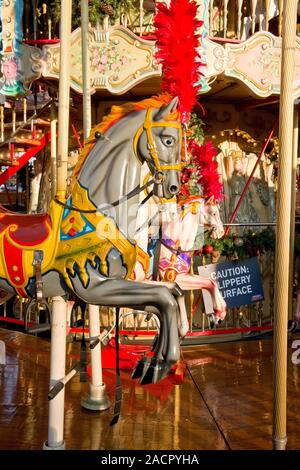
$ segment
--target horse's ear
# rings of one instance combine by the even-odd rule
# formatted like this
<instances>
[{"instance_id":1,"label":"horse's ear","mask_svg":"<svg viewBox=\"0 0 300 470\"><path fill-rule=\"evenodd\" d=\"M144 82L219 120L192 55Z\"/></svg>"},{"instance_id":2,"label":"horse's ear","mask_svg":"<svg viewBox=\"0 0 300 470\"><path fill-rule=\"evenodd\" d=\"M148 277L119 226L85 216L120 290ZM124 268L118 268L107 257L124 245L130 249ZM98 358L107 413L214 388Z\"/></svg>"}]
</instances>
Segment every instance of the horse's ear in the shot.
<instances>
[{"instance_id":1,"label":"horse's ear","mask_svg":"<svg viewBox=\"0 0 300 470\"><path fill-rule=\"evenodd\" d=\"M213 205L217 204L216 203L215 198L216 197L212 196L206 201L206 204Z\"/></svg>"},{"instance_id":2,"label":"horse's ear","mask_svg":"<svg viewBox=\"0 0 300 470\"><path fill-rule=\"evenodd\" d=\"M174 97L168 104L162 106L156 115L154 119L156 121L160 121L162 120L177 110L178 102L178 97Z\"/></svg>"}]
</instances>

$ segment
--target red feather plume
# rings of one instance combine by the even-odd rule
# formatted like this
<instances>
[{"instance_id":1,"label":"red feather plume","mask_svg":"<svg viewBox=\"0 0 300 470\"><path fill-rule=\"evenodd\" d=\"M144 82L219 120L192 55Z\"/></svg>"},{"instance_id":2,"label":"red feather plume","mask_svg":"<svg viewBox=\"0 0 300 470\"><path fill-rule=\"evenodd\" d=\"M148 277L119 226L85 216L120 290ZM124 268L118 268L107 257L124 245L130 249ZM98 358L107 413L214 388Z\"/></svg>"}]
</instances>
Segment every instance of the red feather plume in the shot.
<instances>
[{"instance_id":1,"label":"red feather plume","mask_svg":"<svg viewBox=\"0 0 300 470\"><path fill-rule=\"evenodd\" d=\"M207 142L200 146L194 139L190 139L188 145L188 150L191 154L193 163L197 166L197 174L200 178L196 181L202 186L203 195L206 197L213 197L217 201L223 199L222 188L223 188L218 171L218 164L215 158L218 153L217 149L213 145L211 141Z\"/></svg>"},{"instance_id":2,"label":"red feather plume","mask_svg":"<svg viewBox=\"0 0 300 470\"><path fill-rule=\"evenodd\" d=\"M157 51L155 55L158 62L162 64L162 89L170 94L179 98L179 109L182 115L182 122L185 123L189 120L189 115L196 101L196 97L200 86L193 86L199 79L200 75L199 68L201 65L199 55L195 49L199 46L200 34L199 29L203 23L196 18L197 10L197 5L194 0L171 0L169 9L163 2L156 5L157 11L154 22L156 37L157 38L156 45Z\"/></svg>"}]
</instances>

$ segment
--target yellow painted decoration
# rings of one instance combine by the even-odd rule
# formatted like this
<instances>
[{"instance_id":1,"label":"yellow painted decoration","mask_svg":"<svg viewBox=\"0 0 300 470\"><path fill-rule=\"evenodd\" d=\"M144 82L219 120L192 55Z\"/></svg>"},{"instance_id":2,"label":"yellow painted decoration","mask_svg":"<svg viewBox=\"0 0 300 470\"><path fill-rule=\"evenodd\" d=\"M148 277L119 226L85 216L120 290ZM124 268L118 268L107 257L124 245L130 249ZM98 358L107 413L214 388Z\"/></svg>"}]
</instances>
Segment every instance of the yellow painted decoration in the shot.
<instances>
[{"instance_id":1,"label":"yellow painted decoration","mask_svg":"<svg viewBox=\"0 0 300 470\"><path fill-rule=\"evenodd\" d=\"M83 215L79 212L71 210L63 220L64 207L52 201L49 214L50 225L47 221L48 235L43 242L33 246L24 246L16 242L11 235L19 228L15 218L12 224L8 225L0 231L0 277L8 280L13 287L23 290L27 285L30 277L35 277L35 269L33 265L34 251L38 249L43 251L44 255L42 270L43 274L50 270L55 270L62 275L67 285L72 288L70 276L75 275L75 266L84 286L88 285L89 279L86 267L88 261L95 269L98 265L99 272L105 276L108 275L107 255L113 246L119 251L122 257L124 266L128 269L126 278L131 277L136 260L136 246L128 241L118 229L112 219L106 217L99 212ZM88 198L87 190L82 188L76 183L72 193L72 206L86 210L97 210ZM8 269L9 259L5 258L4 247L7 243L14 248L19 257L20 265L15 260L11 260L14 264ZM87 221L95 230L85 233L83 229ZM9 271L17 273L19 275L9 275ZM61 235L68 235L66 239L61 239ZM24 276L24 282L20 283ZM1 213L0 218L4 218Z\"/></svg>"},{"instance_id":2,"label":"yellow painted decoration","mask_svg":"<svg viewBox=\"0 0 300 470\"><path fill-rule=\"evenodd\" d=\"M80 212L70 210L67 216L62 222L62 232L66 234L70 233L70 230L74 230L74 237L70 236L67 240L60 240L54 264L54 268L62 274L67 285L72 288L70 276L75 275L75 267L77 267L80 278L84 286L87 287L89 281L86 263L88 262L95 268L99 264L99 271L104 277L108 275L107 255L113 246L119 251L123 259L123 263L127 268L127 279L132 274L136 259L136 247L126 239L124 235L117 228L114 221L99 212L89 213L84 213L84 219ZM83 188L76 182L73 189L72 196L72 206L76 208L81 208L85 210L96 210L95 206L89 201L87 190ZM94 232L90 232L80 235L80 232L87 222L95 228Z\"/></svg>"}]
</instances>

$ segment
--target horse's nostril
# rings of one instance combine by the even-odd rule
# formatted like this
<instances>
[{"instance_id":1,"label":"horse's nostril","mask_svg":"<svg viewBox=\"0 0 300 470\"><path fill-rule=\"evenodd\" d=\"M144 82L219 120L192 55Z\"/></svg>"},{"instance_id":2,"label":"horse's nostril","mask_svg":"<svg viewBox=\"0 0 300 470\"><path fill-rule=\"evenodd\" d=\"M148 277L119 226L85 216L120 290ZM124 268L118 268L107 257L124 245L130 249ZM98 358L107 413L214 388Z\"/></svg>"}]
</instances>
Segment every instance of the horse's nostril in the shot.
<instances>
[{"instance_id":1,"label":"horse's nostril","mask_svg":"<svg viewBox=\"0 0 300 470\"><path fill-rule=\"evenodd\" d=\"M173 194L177 194L179 190L178 186L176 185L171 185L169 188L170 193Z\"/></svg>"}]
</instances>

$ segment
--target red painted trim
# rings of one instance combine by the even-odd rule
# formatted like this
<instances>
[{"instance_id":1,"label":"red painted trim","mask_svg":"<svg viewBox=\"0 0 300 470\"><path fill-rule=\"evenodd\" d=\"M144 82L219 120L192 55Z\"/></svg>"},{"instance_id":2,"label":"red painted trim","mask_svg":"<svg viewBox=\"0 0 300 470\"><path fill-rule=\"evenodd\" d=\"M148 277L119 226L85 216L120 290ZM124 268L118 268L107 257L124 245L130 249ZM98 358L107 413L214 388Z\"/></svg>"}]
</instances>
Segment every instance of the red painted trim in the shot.
<instances>
[{"instance_id":1,"label":"red painted trim","mask_svg":"<svg viewBox=\"0 0 300 470\"><path fill-rule=\"evenodd\" d=\"M69 331L73 333L82 333L84 331L84 333L89 333L89 328L84 328L84 330L83 329L82 327L78 327L78 328L73 327L72 329L71 327Z\"/></svg>"},{"instance_id":2,"label":"red painted trim","mask_svg":"<svg viewBox=\"0 0 300 470\"><path fill-rule=\"evenodd\" d=\"M18 164L10 167L2 173L1 172L0 179L0 186L3 184L13 176L18 171L33 157L41 151L47 144L50 140L51 132L49 132L42 136L40 140L40 144L39 146L35 146L27 150L17 161Z\"/></svg>"},{"instance_id":3,"label":"red painted trim","mask_svg":"<svg viewBox=\"0 0 300 470\"><path fill-rule=\"evenodd\" d=\"M273 325L269 324L269 325L260 326L256 327L236 328L217 330L210 330L202 332L190 332L185 336L187 337L208 336L228 334L243 332L256 331L265 331L273 329ZM155 335L158 331L148 331L142 332L144 331L128 330L121 330L119 334L125 335L129 335L129 334L137 336L143 335L144 336L151 336ZM14 318L0 316L0 321L6 321L10 323L14 323L22 325L24 322L23 320L13 319ZM76 333L82 333L83 329L81 328L71 328L69 332ZM88 333L90 329L85 328L83 333ZM33 323L28 323L29 327Z\"/></svg>"},{"instance_id":4,"label":"red painted trim","mask_svg":"<svg viewBox=\"0 0 300 470\"><path fill-rule=\"evenodd\" d=\"M245 42L244 41L236 39L223 38L221 37L209 36L208 39L214 42L225 43L230 43L239 44L243 42Z\"/></svg>"},{"instance_id":5,"label":"red painted trim","mask_svg":"<svg viewBox=\"0 0 300 470\"><path fill-rule=\"evenodd\" d=\"M157 36L154 34L150 35L145 35L139 36L140 38L144 40L155 41L157 40Z\"/></svg>"},{"instance_id":6,"label":"red painted trim","mask_svg":"<svg viewBox=\"0 0 300 470\"><path fill-rule=\"evenodd\" d=\"M262 326L258 326L239 328L232 328L212 330L187 332L186 337L211 336L232 334L237 333L244 333L254 331L263 331L272 330L273 326L270 324ZM121 335L138 336L153 336L157 334L157 330L142 331L144 330L122 330L118 333ZM82 333L82 328L71 328L70 331L76 333ZM87 333L89 332L89 328L85 328L83 332ZM113 329L111 333L114 333Z\"/></svg>"},{"instance_id":7,"label":"red painted trim","mask_svg":"<svg viewBox=\"0 0 300 470\"><path fill-rule=\"evenodd\" d=\"M55 44L60 42L60 40L58 39L41 39L37 40L23 40L23 43L30 45L37 45L42 44L40 45L49 44Z\"/></svg>"},{"instance_id":8,"label":"red painted trim","mask_svg":"<svg viewBox=\"0 0 300 470\"><path fill-rule=\"evenodd\" d=\"M238 201L234 210L231 216L228 224L225 230L224 237L222 238L226 237L231 229L231 225L234 221L241 204L249 187L251 183L258 165L261 159L264 154L267 147L273 135L277 121L278 117L274 121L272 128L263 145L263 146L250 174Z\"/></svg>"},{"instance_id":9,"label":"red painted trim","mask_svg":"<svg viewBox=\"0 0 300 470\"><path fill-rule=\"evenodd\" d=\"M268 325L252 327L236 328L220 329L214 330L210 330L195 332L191 332L187 333L186 337L208 336L225 335L227 334L242 333L254 331L262 331L271 330L273 329L273 325L269 324Z\"/></svg>"},{"instance_id":10,"label":"red painted trim","mask_svg":"<svg viewBox=\"0 0 300 470\"><path fill-rule=\"evenodd\" d=\"M10 162L13 163L14 157L14 144L12 143L9 144L10 156Z\"/></svg>"},{"instance_id":11,"label":"red painted trim","mask_svg":"<svg viewBox=\"0 0 300 470\"><path fill-rule=\"evenodd\" d=\"M23 298L28 298L28 295L26 291L24 290L26 289L20 288L15 287L16 292L17 290L18 295L22 297Z\"/></svg>"},{"instance_id":12,"label":"red painted trim","mask_svg":"<svg viewBox=\"0 0 300 470\"><path fill-rule=\"evenodd\" d=\"M23 325L24 325L24 320L8 317L0 316L0 321L1 321L14 324ZM27 324L28 326L32 326L35 325L31 322L28 322Z\"/></svg>"},{"instance_id":13,"label":"red painted trim","mask_svg":"<svg viewBox=\"0 0 300 470\"><path fill-rule=\"evenodd\" d=\"M254 331L259 331L270 330L274 327L270 324L268 325L252 327L236 328L232 328L212 330L198 331L188 332L186 336L187 337L210 336L219 335L223 335L236 333L240 333ZM152 336L158 333L156 330L147 331L137 330L120 330L120 335L143 336Z\"/></svg>"},{"instance_id":14,"label":"red painted trim","mask_svg":"<svg viewBox=\"0 0 300 470\"><path fill-rule=\"evenodd\" d=\"M81 143L79 135L76 129L74 124L72 122L72 125L71 125L73 133L77 141L79 148L82 149L83 147L82 143Z\"/></svg>"},{"instance_id":15,"label":"red painted trim","mask_svg":"<svg viewBox=\"0 0 300 470\"><path fill-rule=\"evenodd\" d=\"M22 249L18 248L13 245L7 240L4 235L3 242L3 249L7 273L8 274L10 283L16 288L21 289L25 282L25 278L23 266L23 253ZM16 271L12 270L14 265L16 267Z\"/></svg>"}]
</instances>

